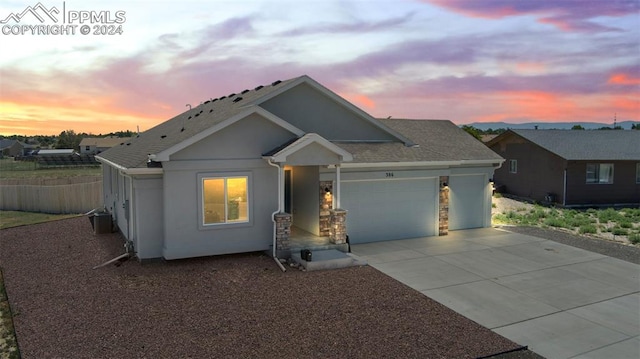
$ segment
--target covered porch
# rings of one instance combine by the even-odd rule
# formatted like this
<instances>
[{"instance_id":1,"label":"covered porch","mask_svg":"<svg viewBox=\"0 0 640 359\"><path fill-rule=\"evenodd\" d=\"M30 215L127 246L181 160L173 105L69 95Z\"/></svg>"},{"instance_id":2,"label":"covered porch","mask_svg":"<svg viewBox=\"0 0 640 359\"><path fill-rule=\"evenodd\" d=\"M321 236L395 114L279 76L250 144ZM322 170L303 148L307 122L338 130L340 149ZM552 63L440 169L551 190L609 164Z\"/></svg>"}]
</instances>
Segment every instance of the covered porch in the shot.
<instances>
[{"instance_id":1,"label":"covered porch","mask_svg":"<svg viewBox=\"0 0 640 359\"><path fill-rule=\"evenodd\" d=\"M273 213L274 231L273 256L284 258L289 258L293 252L302 249L337 249L343 251L348 251L346 228L346 211L340 208L340 163L353 160L351 154L318 135L311 132L262 156L270 165L278 168L278 210ZM335 175L332 181L320 181L319 170L320 166L335 169Z\"/></svg>"}]
</instances>

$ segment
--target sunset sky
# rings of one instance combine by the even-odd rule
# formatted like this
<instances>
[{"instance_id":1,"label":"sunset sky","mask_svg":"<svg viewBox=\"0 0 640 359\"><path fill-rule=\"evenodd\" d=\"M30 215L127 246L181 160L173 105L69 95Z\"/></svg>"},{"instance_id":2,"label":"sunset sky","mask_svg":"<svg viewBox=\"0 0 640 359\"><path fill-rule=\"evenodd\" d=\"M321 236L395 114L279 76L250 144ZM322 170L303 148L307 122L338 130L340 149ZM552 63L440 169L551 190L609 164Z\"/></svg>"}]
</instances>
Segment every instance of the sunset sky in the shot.
<instances>
[{"instance_id":1,"label":"sunset sky","mask_svg":"<svg viewBox=\"0 0 640 359\"><path fill-rule=\"evenodd\" d=\"M121 35L70 34L63 35L4 34L26 24L43 24L28 12L18 23L12 18L0 27L0 135L59 134L63 129L98 134L121 130L146 130L207 99L306 74L374 116L404 118L448 119L458 124L477 122L612 122L615 114L618 121L640 121L640 0L419 0L272 1L250 0L220 1L134 1L40 0L44 8L71 11L108 11L112 21L117 11L125 11ZM4 0L0 3L0 21L39 2ZM57 24L46 18L45 25Z\"/></svg>"}]
</instances>

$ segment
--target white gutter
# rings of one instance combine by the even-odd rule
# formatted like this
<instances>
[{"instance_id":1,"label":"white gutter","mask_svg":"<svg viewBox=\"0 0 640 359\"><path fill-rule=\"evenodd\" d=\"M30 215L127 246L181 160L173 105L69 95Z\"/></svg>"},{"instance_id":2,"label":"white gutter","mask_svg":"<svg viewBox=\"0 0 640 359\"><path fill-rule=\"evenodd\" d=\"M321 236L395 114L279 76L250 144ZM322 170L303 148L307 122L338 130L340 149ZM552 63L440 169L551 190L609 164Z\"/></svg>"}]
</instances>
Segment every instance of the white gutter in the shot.
<instances>
[{"instance_id":1,"label":"white gutter","mask_svg":"<svg viewBox=\"0 0 640 359\"><path fill-rule=\"evenodd\" d=\"M505 160L503 159L495 159L491 160L470 160L448 161L429 161L407 162L377 162L355 163L344 162L340 165L344 168L360 168L383 167L422 167L453 166L476 165L492 165L497 164L499 167Z\"/></svg>"},{"instance_id":2,"label":"white gutter","mask_svg":"<svg viewBox=\"0 0 640 359\"><path fill-rule=\"evenodd\" d=\"M127 168L108 160L98 156L95 156L95 159L102 163L107 164L112 167L116 168L124 174L129 175L149 175L162 174L164 169L160 167L144 168Z\"/></svg>"},{"instance_id":3,"label":"white gutter","mask_svg":"<svg viewBox=\"0 0 640 359\"><path fill-rule=\"evenodd\" d=\"M271 166L275 167L278 171L278 209L271 214L273 225L272 255L275 261L283 272L287 271L285 268L277 257L276 252L276 224L275 215L282 212L283 205L282 192L282 169L280 165L274 163L269 159L267 159L267 163Z\"/></svg>"}]
</instances>

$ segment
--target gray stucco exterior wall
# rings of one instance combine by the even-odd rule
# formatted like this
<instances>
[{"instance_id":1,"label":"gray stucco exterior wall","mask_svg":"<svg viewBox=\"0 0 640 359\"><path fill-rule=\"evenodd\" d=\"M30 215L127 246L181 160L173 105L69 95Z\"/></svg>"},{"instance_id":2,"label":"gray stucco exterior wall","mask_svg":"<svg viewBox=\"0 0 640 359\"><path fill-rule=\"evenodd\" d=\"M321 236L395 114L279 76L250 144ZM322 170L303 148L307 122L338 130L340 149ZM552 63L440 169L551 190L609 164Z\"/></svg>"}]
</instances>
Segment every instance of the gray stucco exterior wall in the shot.
<instances>
[{"instance_id":1,"label":"gray stucco exterior wall","mask_svg":"<svg viewBox=\"0 0 640 359\"><path fill-rule=\"evenodd\" d=\"M162 257L162 252L164 236L163 189L163 178L161 176L149 178L134 178L133 182L134 198L134 206L133 221L135 221L134 232L134 247L138 258L142 260Z\"/></svg>"},{"instance_id":2,"label":"gray stucco exterior wall","mask_svg":"<svg viewBox=\"0 0 640 359\"><path fill-rule=\"evenodd\" d=\"M262 103L260 106L279 117L284 119L288 122L307 133L318 133L328 140L333 141L358 139L365 140L395 140L391 135L370 123L362 117L312 88L306 84L301 84L281 95Z\"/></svg>"}]
</instances>

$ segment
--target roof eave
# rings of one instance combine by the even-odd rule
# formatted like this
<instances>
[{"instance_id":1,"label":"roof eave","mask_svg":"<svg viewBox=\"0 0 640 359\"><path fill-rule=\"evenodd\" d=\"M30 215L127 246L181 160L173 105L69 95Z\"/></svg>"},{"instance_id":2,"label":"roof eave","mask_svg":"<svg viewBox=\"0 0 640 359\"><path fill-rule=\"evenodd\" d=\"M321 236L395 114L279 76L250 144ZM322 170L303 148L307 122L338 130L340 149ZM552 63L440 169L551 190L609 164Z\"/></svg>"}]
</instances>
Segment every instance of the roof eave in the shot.
<instances>
[{"instance_id":1,"label":"roof eave","mask_svg":"<svg viewBox=\"0 0 640 359\"><path fill-rule=\"evenodd\" d=\"M140 167L128 168L111 161L99 156L95 156L95 159L103 164L106 164L117 169L121 172L127 175L157 175L163 173L163 168L159 167Z\"/></svg>"},{"instance_id":2,"label":"roof eave","mask_svg":"<svg viewBox=\"0 0 640 359\"><path fill-rule=\"evenodd\" d=\"M386 167L390 168L397 167L444 167L442 166L450 167L473 166L486 166L490 165L496 167L502 164L506 160L502 159L488 159L484 160L467 160L445 161L415 161L405 162L401 161L397 162L359 162L345 163L341 165L344 168L356 168L379 167Z\"/></svg>"}]
</instances>

